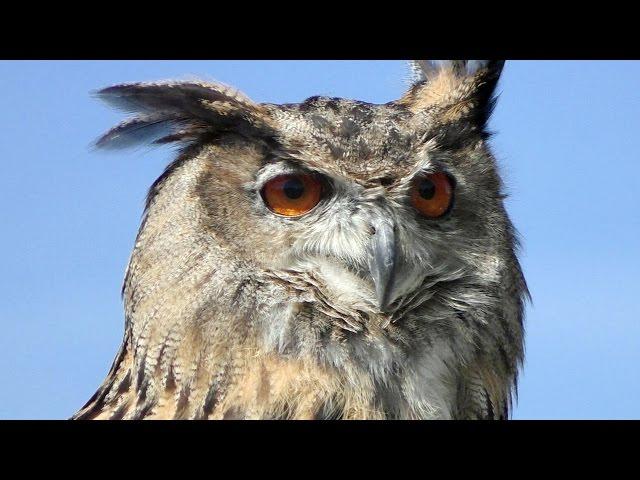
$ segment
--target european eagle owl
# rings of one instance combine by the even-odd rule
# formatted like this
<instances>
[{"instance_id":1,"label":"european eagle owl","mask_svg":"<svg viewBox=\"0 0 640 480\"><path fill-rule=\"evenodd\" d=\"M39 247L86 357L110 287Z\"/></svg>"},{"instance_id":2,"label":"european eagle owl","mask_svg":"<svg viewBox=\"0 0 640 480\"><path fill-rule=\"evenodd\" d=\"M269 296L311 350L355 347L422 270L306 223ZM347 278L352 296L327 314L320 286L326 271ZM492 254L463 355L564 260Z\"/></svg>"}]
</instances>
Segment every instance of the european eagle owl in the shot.
<instances>
[{"instance_id":1,"label":"european eagle owl","mask_svg":"<svg viewBox=\"0 0 640 480\"><path fill-rule=\"evenodd\" d=\"M118 148L144 143L178 143L179 155L152 185L123 286L125 330L122 345L104 383L74 419L507 419L523 355L523 307L528 291L516 256L517 236L504 208L502 184L489 146L486 125L495 101L494 92L504 63L499 61L414 61L415 81L400 99L383 104L316 96L295 104L257 103L227 86L197 81L123 84L98 91L99 98L134 115L99 138L97 147Z\"/></svg>"}]
</instances>

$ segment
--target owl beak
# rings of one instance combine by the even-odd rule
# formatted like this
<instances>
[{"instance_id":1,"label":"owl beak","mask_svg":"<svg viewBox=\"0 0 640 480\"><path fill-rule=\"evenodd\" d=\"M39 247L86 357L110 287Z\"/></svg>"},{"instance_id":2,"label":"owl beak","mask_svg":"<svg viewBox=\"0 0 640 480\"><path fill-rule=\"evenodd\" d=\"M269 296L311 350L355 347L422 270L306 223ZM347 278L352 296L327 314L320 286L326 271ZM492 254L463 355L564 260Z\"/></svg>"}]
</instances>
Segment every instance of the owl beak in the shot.
<instances>
[{"instance_id":1,"label":"owl beak","mask_svg":"<svg viewBox=\"0 0 640 480\"><path fill-rule=\"evenodd\" d=\"M386 312L394 299L391 295L394 289L397 261L395 228L392 222L385 219L374 223L375 232L372 237L370 247L368 263L369 268L375 287L378 306L382 312Z\"/></svg>"}]
</instances>

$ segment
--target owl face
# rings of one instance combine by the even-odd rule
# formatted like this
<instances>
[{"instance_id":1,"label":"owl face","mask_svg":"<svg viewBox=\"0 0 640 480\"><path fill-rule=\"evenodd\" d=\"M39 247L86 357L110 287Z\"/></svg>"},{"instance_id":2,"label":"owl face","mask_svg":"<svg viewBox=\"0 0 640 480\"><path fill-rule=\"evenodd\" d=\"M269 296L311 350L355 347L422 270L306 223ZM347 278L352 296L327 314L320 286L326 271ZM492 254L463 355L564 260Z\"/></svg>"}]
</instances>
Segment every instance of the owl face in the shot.
<instances>
[{"instance_id":1,"label":"owl face","mask_svg":"<svg viewBox=\"0 0 640 480\"><path fill-rule=\"evenodd\" d=\"M223 151L210 152L214 167L201 180L201 203L207 207L212 232L224 232L226 242L245 258L249 255L262 269L313 273L331 294L368 312L391 313L409 304L419 286L462 276L473 270L485 254L476 247L490 241L491 233L486 220L501 202L499 182L481 131L460 130L460 140L446 129L448 145L442 143L443 126L434 115L412 113L399 104L375 105L347 100L314 97L300 104L282 106L268 105L266 111L272 127L278 133L276 145L262 142L249 143L240 137L217 143ZM230 211L247 220L250 225L224 222Z\"/></svg>"}]
</instances>

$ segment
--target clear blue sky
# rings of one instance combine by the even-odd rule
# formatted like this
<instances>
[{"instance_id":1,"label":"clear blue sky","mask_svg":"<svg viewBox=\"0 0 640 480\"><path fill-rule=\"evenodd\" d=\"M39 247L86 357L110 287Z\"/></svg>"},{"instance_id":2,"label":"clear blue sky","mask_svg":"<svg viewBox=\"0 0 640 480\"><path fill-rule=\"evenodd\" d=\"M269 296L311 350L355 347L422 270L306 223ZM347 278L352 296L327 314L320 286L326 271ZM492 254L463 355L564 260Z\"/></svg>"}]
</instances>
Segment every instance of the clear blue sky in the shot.
<instances>
[{"instance_id":1,"label":"clear blue sky","mask_svg":"<svg viewBox=\"0 0 640 480\"><path fill-rule=\"evenodd\" d=\"M226 62L218 61L135 61L0 62L0 156L3 168L0 183L2 273L0 280L0 418L67 418L91 396L107 373L122 337L123 323L120 287L139 222L146 190L172 156L171 148L145 149L108 154L90 151L90 142L123 117L88 96L91 90L121 82L196 76L235 85L257 101L294 102L318 93L382 103L399 97L406 85L407 70L403 61ZM527 353L514 419L640 418L640 323L639 319L640 270L640 62L513 62L508 62L499 88L502 92L492 123L494 148L510 191L507 208L523 239L522 265L534 300L527 313Z\"/></svg>"}]
</instances>

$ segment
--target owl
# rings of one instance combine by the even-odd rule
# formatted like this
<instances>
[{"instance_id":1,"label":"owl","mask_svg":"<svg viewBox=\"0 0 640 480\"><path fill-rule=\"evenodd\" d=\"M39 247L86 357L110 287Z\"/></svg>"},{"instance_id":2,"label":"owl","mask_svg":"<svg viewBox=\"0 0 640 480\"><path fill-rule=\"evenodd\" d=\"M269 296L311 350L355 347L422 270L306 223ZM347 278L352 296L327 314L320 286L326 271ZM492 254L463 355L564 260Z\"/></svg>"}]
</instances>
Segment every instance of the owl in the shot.
<instances>
[{"instance_id":1,"label":"owl","mask_svg":"<svg viewBox=\"0 0 640 480\"><path fill-rule=\"evenodd\" d=\"M507 419L523 357L523 313L528 291L517 258L517 236L504 208L503 186L488 141L487 123L495 102L494 92L504 64L500 61L414 61L415 80L400 99L383 104L317 96L292 104L256 103L238 91L219 84L196 81L122 84L98 91L98 98L133 115L97 140L98 148L117 149L140 144L177 144L180 153L152 185L122 288L125 314L124 338L105 382L73 419Z\"/></svg>"}]
</instances>

